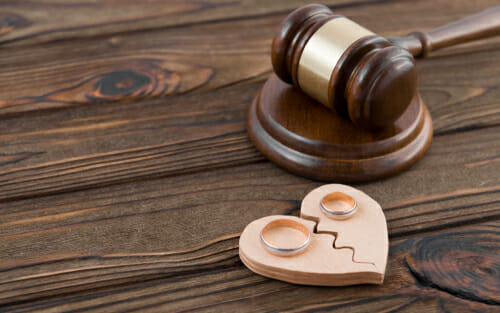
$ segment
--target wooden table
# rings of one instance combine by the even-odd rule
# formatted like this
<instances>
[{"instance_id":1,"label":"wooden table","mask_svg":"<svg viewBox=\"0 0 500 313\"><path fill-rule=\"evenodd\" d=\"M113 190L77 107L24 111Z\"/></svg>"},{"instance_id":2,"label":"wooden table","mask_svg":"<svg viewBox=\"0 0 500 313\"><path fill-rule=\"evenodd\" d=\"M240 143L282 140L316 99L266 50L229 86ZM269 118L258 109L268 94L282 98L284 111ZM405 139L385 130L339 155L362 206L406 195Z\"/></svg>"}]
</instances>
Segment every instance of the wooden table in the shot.
<instances>
[{"instance_id":1,"label":"wooden table","mask_svg":"<svg viewBox=\"0 0 500 313\"><path fill-rule=\"evenodd\" d=\"M294 176L267 161L252 145L245 130L245 116L248 105L270 73L270 42L276 27L288 12L308 1L249 1L212 0L208 1L62 1L3 1L0 5L0 69L0 310L19 312L30 311L112 312L117 311L171 311L254 312L271 311L408 312L499 312L500 295L500 38L480 41L435 53L431 58L418 61L419 89L434 118L435 136L429 152L416 166L396 177L357 186L381 203L387 217L390 236L390 255L384 285L337 288L302 287L265 278L248 271L238 258L238 235L249 222L268 214L298 214L301 198L321 183ZM368 28L385 35L403 35L415 29L429 29L498 4L498 0L328 1L324 3Z\"/></svg>"}]
</instances>

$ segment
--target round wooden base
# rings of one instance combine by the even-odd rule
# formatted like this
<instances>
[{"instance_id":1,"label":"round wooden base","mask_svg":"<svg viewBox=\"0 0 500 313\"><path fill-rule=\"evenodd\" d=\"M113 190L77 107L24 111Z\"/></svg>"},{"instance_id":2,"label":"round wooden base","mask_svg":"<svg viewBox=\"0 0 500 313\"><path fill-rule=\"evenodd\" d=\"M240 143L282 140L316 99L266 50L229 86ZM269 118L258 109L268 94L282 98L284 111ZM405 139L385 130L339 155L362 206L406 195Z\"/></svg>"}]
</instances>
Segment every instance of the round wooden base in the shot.
<instances>
[{"instance_id":1,"label":"round wooden base","mask_svg":"<svg viewBox=\"0 0 500 313\"><path fill-rule=\"evenodd\" d=\"M273 74L265 84L260 93L250 105L247 118L247 128L251 139L259 150L272 161L294 173L314 179L328 181L357 182L372 180L395 174L409 167L421 158L431 143L433 130L431 116L418 94L403 115L390 127L374 133L358 128L345 118L319 104L292 86L284 83Z\"/></svg>"}]
</instances>

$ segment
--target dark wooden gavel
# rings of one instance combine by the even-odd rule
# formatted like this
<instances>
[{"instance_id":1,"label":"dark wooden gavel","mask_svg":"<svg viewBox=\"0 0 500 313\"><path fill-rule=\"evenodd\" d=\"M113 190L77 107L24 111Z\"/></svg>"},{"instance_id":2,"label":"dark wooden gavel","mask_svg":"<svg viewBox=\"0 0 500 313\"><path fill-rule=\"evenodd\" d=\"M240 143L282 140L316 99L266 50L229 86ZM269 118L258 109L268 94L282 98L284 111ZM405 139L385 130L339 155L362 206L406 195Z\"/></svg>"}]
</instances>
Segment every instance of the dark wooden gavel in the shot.
<instances>
[{"instance_id":1,"label":"dark wooden gavel","mask_svg":"<svg viewBox=\"0 0 500 313\"><path fill-rule=\"evenodd\" d=\"M334 14L328 7L316 4L310 4L293 11L282 23L273 41L272 60L274 71L284 81L294 85L319 102L343 115L348 116L355 125L370 130L382 128L391 125L406 110L416 93L417 77L414 57L425 57L432 51L468 41L500 34L500 5L459 21L426 32L416 31L405 37L383 37L375 34L343 16Z\"/></svg>"}]
</instances>

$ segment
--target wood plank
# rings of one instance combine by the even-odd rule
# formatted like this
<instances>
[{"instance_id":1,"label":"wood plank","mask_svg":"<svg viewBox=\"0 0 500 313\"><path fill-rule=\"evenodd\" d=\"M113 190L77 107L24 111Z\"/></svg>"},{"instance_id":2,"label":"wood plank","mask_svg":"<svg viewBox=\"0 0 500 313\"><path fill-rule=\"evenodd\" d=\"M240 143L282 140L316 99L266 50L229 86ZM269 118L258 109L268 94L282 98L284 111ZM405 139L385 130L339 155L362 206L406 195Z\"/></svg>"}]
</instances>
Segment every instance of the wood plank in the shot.
<instances>
[{"instance_id":1,"label":"wood plank","mask_svg":"<svg viewBox=\"0 0 500 313\"><path fill-rule=\"evenodd\" d=\"M391 311L416 312L425 309L425 312L451 312L460 308L460 312L495 312L500 304L500 290L498 266L500 259L500 221L496 221L410 237L392 241L385 283L380 286L359 286L336 288L323 288L307 287L289 284L262 277L247 270L239 260L237 254L237 235L221 237L211 243L188 250L162 253L121 254L74 258L32 265L39 267L40 274L29 275L5 280L0 284L1 289L11 288L1 294L2 307L18 312L46 310L90 310L98 312L112 312L125 310L146 312L162 310L177 311L231 311L248 312L277 310L337 310L341 312L387 312ZM61 270L61 265L78 260L80 267L68 271ZM26 267L3 270L7 272L30 270ZM58 268L51 271L48 267Z\"/></svg>"},{"instance_id":2,"label":"wood plank","mask_svg":"<svg viewBox=\"0 0 500 313\"><path fill-rule=\"evenodd\" d=\"M173 175L259 161L264 159L247 139L244 123L247 106L259 90L261 82L240 86L232 86L203 93L129 103L117 103L98 106L82 106L66 110L7 118L0 125L0 147L2 151L0 174L0 201L12 199L64 192L152 177ZM440 75L446 76L449 62L464 62L465 58L471 58L470 54L448 56L451 61L445 61L440 58L425 60L422 71L425 81L421 93L432 113L436 135L497 125L500 120L498 101L500 94L498 75L500 68L491 65L490 59L500 58L500 49L492 52L474 52L472 60L488 60L483 62L468 61L471 65L455 70L456 79L441 80ZM473 77L475 83L469 88L460 87L466 85L468 77ZM477 72L470 70L476 65ZM475 140L469 137L466 142Z\"/></svg>"},{"instance_id":3,"label":"wood plank","mask_svg":"<svg viewBox=\"0 0 500 313\"><path fill-rule=\"evenodd\" d=\"M201 27L191 27L161 31L127 35L119 37L63 42L20 49L12 49L4 54L6 58L0 61L0 66L6 66L0 77L0 114L4 116L47 109L62 108L89 104L102 106L115 102L131 102L143 99L163 97L196 91L199 92L218 88L261 77L270 72L269 47L274 27L279 21L271 18L263 21L234 21ZM233 30L242 27L250 30L236 37ZM234 48L227 49L230 42ZM266 32L266 38L262 37L262 32Z\"/></svg>"},{"instance_id":4,"label":"wood plank","mask_svg":"<svg viewBox=\"0 0 500 313\"><path fill-rule=\"evenodd\" d=\"M271 71L269 58L271 39L278 25L291 8L300 5L298 1L272 1L260 6L250 3L230 2L244 11L284 9L278 15L265 15L250 19L232 19L215 23L189 25L144 32L130 33L77 40L60 41L34 46L7 48L0 50L0 115L16 114L44 109L89 104L99 105L119 101L136 101L140 99L160 97L192 91L203 91L266 77ZM430 27L444 24L493 5L496 0L460 1L460 5L450 6L448 2L426 0L421 2L402 5L391 1L372 4L363 2L346 5L337 2L338 12L381 34L404 34L423 26ZM498 50L500 39L474 44L476 50L484 53L473 57L466 55L432 70L435 63L428 63L433 76L445 66L465 66L464 73L479 72L487 69L494 74L496 67L489 69L488 65L497 63L494 56L488 56L486 50ZM90 18L100 18L99 14L108 15L116 9L103 3L99 4L80 3L79 10L70 9L86 17L100 5L106 8ZM134 11L135 6L144 7L152 12L158 12L159 1L146 5L127 3L124 7L139 15L143 10ZM483 80L468 88L475 94L481 94L489 83ZM64 10L66 5L47 2L46 6L52 10ZM370 13L375 9L382 15L390 16L389 20ZM424 88L432 89L435 85L427 86L427 77L423 75ZM192 2L174 2L179 6L191 6ZM446 99L449 90L435 92ZM70 20L77 22L85 19L74 18ZM174 19L162 19L170 24ZM70 19L50 19L58 22ZM171 10L169 6L163 5L164 9ZM219 5L227 9L233 6ZM24 8L8 2L19 9ZM429 12L429 5L435 9ZM419 19L411 18L419 15ZM37 9L43 10L43 5Z\"/></svg>"},{"instance_id":5,"label":"wood plank","mask_svg":"<svg viewBox=\"0 0 500 313\"><path fill-rule=\"evenodd\" d=\"M0 175L0 196L3 200L79 189L142 178L171 175L261 161L262 157L248 140L244 126L246 106L258 90L260 84L247 88L233 88L196 96L185 96L180 98L98 107L81 107L66 111L20 118L9 119L0 124L0 139L4 161Z\"/></svg>"},{"instance_id":6,"label":"wood plank","mask_svg":"<svg viewBox=\"0 0 500 313\"><path fill-rule=\"evenodd\" d=\"M134 282L211 268L221 268L234 265L237 239L244 226L254 219L273 214L297 214L301 198L318 183L289 174L266 162L206 172L132 183L39 198L4 203L0 212L0 270L0 302L26 301L114 285L127 285ZM390 179L357 186L380 202L386 213L391 238L410 236L414 234L500 218L498 171L498 128L485 128L480 130L437 137L427 157L409 171Z\"/></svg>"},{"instance_id":7,"label":"wood plank","mask_svg":"<svg viewBox=\"0 0 500 313\"><path fill-rule=\"evenodd\" d=\"M8 0L0 2L0 7L4 13L0 16L0 44L7 46L15 46L32 45L50 41L127 33L138 31L149 31L153 29L175 27L182 25L198 25L223 20L253 18L264 15L282 14L307 3L303 0L280 0L276 1L256 0L241 0L237 1L221 0L188 1L176 0L156 0L144 2L107 0L97 1L80 1L63 2L55 0L36 0L24 1ZM385 1L367 0L354 2L347 0L329 0L322 2L336 10L351 8L364 7L368 5L383 6L393 1ZM485 4L461 0L459 4L451 7L459 12L477 11L483 8ZM437 6L450 7L444 0L432 2ZM427 3L418 2L410 7L424 7Z\"/></svg>"},{"instance_id":8,"label":"wood plank","mask_svg":"<svg viewBox=\"0 0 500 313\"><path fill-rule=\"evenodd\" d=\"M175 213L180 209L201 214L211 207L218 208L218 201L229 201L223 208L217 209L213 216L215 224L226 214L234 214L233 202L245 202L241 210L248 210L254 219L264 215L270 203L275 203L279 208L278 214L298 209L297 204L307 192L319 184L290 174L269 163L261 163L206 172L146 181L52 196L11 202L2 204L0 234L11 238L36 235L39 231L62 227L60 218L64 220L64 226L86 227L96 221L116 219L119 227L121 219L133 218L136 213L140 221L142 214L167 214L158 223L173 221L170 214L181 217L188 213ZM428 155L412 169L393 178L359 186L374 197L384 208L391 224L391 234L401 236L414 232L431 230L437 227L446 227L469 221L475 222L498 216L498 144L497 140L498 128L489 128L470 132L471 142L464 142L464 133L441 136L437 138ZM258 200L265 203L259 208L253 206ZM246 219L236 230L247 225ZM203 218L197 215L192 220L197 221ZM183 247L170 247L178 250ZM432 183L427 180L432 176ZM198 211L205 204L206 208Z\"/></svg>"},{"instance_id":9,"label":"wood plank","mask_svg":"<svg viewBox=\"0 0 500 313\"><path fill-rule=\"evenodd\" d=\"M7 13L2 14L2 27L0 31L3 37L0 44L7 45L31 45L35 43L72 38L81 38L98 35L107 35L126 32L140 31L191 24L200 24L220 20L250 18L261 15L265 15L288 11L307 3L303 0L273 1L257 0L259 1L241 0L237 1L221 0L190 1L176 0L156 0L144 2L107 0L97 1L80 1L63 2L52 0L13 1L2 1L0 8ZM367 1L351 4L349 0L331 1L324 2L335 7L357 6L376 1Z\"/></svg>"},{"instance_id":10,"label":"wood plank","mask_svg":"<svg viewBox=\"0 0 500 313\"><path fill-rule=\"evenodd\" d=\"M445 312L498 311L500 288L500 248L499 121L498 40L485 41L443 52L419 63L421 92L432 112L438 133L428 155L409 171L384 181L356 186L380 201L387 215L392 245L387 281L382 287L320 288L294 286L263 278L247 271L237 257L238 234L249 221L270 214L297 214L301 198L318 184L287 173L264 161L248 140L243 125L246 107L270 69L267 52L272 26L282 13L240 21L235 20L159 30L146 37L144 33L46 44L38 48L7 48L4 80L14 79L0 88L0 99L5 99L0 135L0 240L0 311L74 310L79 311L229 311L298 310ZM360 19L389 31L413 29L416 18L404 25L405 14L420 15L425 25L441 24L442 19L490 2L448 4L442 1L420 2L410 11L411 4L381 1L379 14L395 14L395 23L372 13L373 6L343 7L344 12L359 12ZM124 31L90 24L64 34L55 30L25 43L57 39L59 34L80 37ZM208 46L214 54L186 52ZM234 50L226 52L223 48L238 37ZM244 25L242 40L233 29ZM224 34L220 42L216 40L215 31ZM177 51L180 38L188 38ZM14 96L2 98L2 91ZM135 3L119 2L135 8ZM20 53L19 63L12 53ZM136 101L165 96L169 98ZM63 8L65 4L49 2Z\"/></svg>"},{"instance_id":11,"label":"wood plank","mask_svg":"<svg viewBox=\"0 0 500 313\"><path fill-rule=\"evenodd\" d=\"M281 19L281 15L242 21L228 21L209 25L160 30L149 35L133 34L129 37L93 39L87 41L59 42L38 47L0 50L0 61L5 77L0 83L0 99L4 98L0 128L0 201L77 190L153 177L165 176L255 162L263 159L246 139L244 120L246 108L270 70L268 51L272 32ZM500 95L498 78L500 51L500 40L490 40L445 51L432 58L419 61L420 91L433 116L436 134L498 125L500 118L498 102ZM388 22L374 17L364 9L344 8L343 12L370 25L374 29L408 31L414 27L408 20L408 6L389 3L376 8L396 16ZM451 8L444 14L428 11L425 6L419 6L409 13L422 15L425 23L432 25L440 24L464 8ZM38 110L70 106L72 110L53 110L42 113ZM201 46L213 52L209 55L195 48ZM145 97L167 97L159 99L136 101ZM231 50L227 50L228 42L235 43ZM128 88L139 81L138 89ZM233 29L246 29L236 35ZM164 74L166 79L154 80ZM188 92L192 95L173 95ZM490 4L486 1L477 5Z\"/></svg>"}]
</instances>

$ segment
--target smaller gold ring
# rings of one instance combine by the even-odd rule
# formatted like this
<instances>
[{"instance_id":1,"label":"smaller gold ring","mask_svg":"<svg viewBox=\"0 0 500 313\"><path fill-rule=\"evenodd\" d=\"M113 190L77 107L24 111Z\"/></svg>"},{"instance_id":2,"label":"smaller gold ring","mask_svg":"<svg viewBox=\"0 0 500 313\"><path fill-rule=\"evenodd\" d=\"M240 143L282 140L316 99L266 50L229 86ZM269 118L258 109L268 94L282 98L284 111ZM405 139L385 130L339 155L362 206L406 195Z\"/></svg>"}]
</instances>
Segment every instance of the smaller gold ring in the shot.
<instances>
[{"instance_id":1,"label":"smaller gold ring","mask_svg":"<svg viewBox=\"0 0 500 313\"><path fill-rule=\"evenodd\" d=\"M341 220L346 219L350 217L355 214L358 208L356 201L350 196L341 192L333 192L328 194L321 199L320 206L323 213L332 218ZM347 210L343 209L337 209L328 203L330 202L342 202L346 203L351 206Z\"/></svg>"},{"instance_id":2,"label":"smaller gold ring","mask_svg":"<svg viewBox=\"0 0 500 313\"><path fill-rule=\"evenodd\" d=\"M295 255L304 251L309 245L311 241L311 234L308 228L307 228L301 223L297 221L289 219L278 219L270 222L263 228L260 234L260 238L262 243L267 250L273 254L280 256L286 256ZM292 247L280 247L276 245L269 242L266 238L266 233L273 228L277 228L278 227L283 227L292 228L300 231L306 236L305 240L296 246Z\"/></svg>"}]
</instances>

